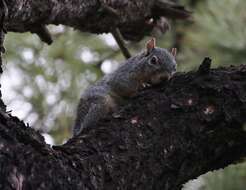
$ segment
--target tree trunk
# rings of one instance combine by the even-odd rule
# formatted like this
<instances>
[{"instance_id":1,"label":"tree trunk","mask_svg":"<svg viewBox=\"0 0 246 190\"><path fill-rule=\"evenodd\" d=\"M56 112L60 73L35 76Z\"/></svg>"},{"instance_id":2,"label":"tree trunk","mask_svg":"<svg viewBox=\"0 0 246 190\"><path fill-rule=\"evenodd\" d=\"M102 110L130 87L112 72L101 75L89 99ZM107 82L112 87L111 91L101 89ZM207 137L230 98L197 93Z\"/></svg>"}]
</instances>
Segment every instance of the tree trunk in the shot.
<instances>
[{"instance_id":1,"label":"tree trunk","mask_svg":"<svg viewBox=\"0 0 246 190\"><path fill-rule=\"evenodd\" d=\"M51 147L45 143L43 137L18 119L5 112L5 106L1 99L0 106L0 189L43 189L47 190L56 189L154 189L176 190L180 189L183 183L208 171L227 166L229 164L240 160L246 153L246 134L243 125L246 119L246 66L224 68L209 70L210 59L206 59L198 72L178 73L167 83L142 91L118 112L119 117L113 119L110 115L93 128L85 130L80 136L71 139L64 145ZM168 3L163 0L138 0L134 1L126 0L69 0L48 0L44 2L40 0L0 0L6 3L9 12L0 12L5 15L4 26L7 31L24 32L29 31L37 33L47 43L52 42L45 27L46 24L64 24L80 30L95 33L109 32L114 28L119 28L125 38L131 40L139 40L152 31L159 19L163 16L174 18L187 18L190 14L178 5Z\"/></svg>"},{"instance_id":2,"label":"tree trunk","mask_svg":"<svg viewBox=\"0 0 246 190\"><path fill-rule=\"evenodd\" d=\"M246 119L246 66L213 69L209 70L209 58L205 60L198 72L178 73L167 83L142 91L119 111L117 119L109 116L94 127L86 130L79 136L71 139L64 145L51 147L44 143L42 136L17 119L4 113L0 113L0 189L83 189L153 189L178 190L187 181L209 171L224 167L239 160L246 155L246 133L243 125Z\"/></svg>"}]
</instances>

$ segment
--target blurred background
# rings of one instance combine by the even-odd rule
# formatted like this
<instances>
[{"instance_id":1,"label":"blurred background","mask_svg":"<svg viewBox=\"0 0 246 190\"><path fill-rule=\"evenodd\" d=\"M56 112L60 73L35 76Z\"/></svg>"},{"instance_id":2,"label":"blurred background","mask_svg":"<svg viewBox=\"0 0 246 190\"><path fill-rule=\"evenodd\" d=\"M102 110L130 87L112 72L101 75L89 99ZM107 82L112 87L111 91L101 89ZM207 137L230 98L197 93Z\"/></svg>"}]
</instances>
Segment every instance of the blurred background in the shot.
<instances>
[{"instance_id":1,"label":"blurred background","mask_svg":"<svg viewBox=\"0 0 246 190\"><path fill-rule=\"evenodd\" d=\"M105 74L113 71L125 60L114 39L111 34L99 35L93 35L79 32L67 27L61 26L48 26L51 32L54 40L53 44L49 46L40 41L36 35L27 33L23 34L12 33L8 33L5 43L7 51L4 57L4 72L1 79L3 98L7 106L7 110L10 111L32 127L41 132L49 144L62 144L70 137L76 108L80 95L87 86L93 83ZM189 71L197 68L205 56L211 57L213 61L213 67L243 64L246 57L246 1L240 0L179 0L178 2L184 5L188 9L193 11L193 21L171 21L171 28L169 32L157 38L157 46L167 48L178 47L178 55L177 59L179 71ZM246 190L246 164L242 164L229 167L225 169L204 175L198 179L185 185L184 189L195 190ZM148 38L136 43L126 43L133 55L143 49Z\"/></svg>"}]
</instances>

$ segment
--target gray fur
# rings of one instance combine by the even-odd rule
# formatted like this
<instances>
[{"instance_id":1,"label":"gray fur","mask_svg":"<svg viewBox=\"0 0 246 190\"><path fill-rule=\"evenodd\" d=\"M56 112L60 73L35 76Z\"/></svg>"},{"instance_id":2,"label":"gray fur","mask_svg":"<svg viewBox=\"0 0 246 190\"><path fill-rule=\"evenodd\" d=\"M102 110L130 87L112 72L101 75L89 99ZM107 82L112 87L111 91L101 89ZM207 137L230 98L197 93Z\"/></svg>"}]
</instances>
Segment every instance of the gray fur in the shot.
<instances>
[{"instance_id":1,"label":"gray fur","mask_svg":"<svg viewBox=\"0 0 246 190\"><path fill-rule=\"evenodd\" d=\"M126 98L129 98L135 95L142 87L144 83L157 84L164 80L169 79L172 74L176 71L176 63L175 59L171 53L165 49L155 47L152 51L147 54L146 52L141 53L129 59L123 64L117 70L110 74L106 75L100 80L93 85L88 88L82 95L77 110L77 116L75 122L73 134L78 135L83 129L91 126L96 124L99 120L103 118L109 113L117 110L118 106L122 104ZM158 63L154 64L151 61L155 55L158 59Z\"/></svg>"}]
</instances>

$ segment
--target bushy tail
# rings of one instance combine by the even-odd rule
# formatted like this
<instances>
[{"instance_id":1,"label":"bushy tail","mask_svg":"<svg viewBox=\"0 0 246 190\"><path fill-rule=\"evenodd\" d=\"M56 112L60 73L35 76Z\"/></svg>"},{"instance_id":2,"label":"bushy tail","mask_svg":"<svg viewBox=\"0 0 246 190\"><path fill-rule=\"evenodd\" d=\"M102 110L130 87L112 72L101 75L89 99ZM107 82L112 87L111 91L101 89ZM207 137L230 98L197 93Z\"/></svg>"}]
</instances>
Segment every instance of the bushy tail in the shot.
<instances>
[{"instance_id":1,"label":"bushy tail","mask_svg":"<svg viewBox=\"0 0 246 190\"><path fill-rule=\"evenodd\" d=\"M97 124L99 120L104 118L108 113L113 111L113 109L116 105L113 100L108 94L107 96L103 97L99 97L101 98L88 101L90 100L84 101L86 100L81 99L77 110L77 116L73 130L73 134L74 136L79 134L83 129L90 127Z\"/></svg>"},{"instance_id":2,"label":"bushy tail","mask_svg":"<svg viewBox=\"0 0 246 190\"><path fill-rule=\"evenodd\" d=\"M81 130L83 121L86 116L88 112L90 107L90 103L87 101L82 99L81 98L78 106L77 109L76 119L74 123L73 130L73 136L77 135Z\"/></svg>"}]
</instances>

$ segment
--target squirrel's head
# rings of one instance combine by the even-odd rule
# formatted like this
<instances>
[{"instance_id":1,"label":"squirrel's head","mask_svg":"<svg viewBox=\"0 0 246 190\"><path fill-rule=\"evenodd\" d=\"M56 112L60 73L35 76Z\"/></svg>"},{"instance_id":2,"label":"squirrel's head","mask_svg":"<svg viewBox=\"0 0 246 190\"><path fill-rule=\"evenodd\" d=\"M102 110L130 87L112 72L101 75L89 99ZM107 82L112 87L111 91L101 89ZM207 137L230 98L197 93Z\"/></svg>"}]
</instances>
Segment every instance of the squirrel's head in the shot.
<instances>
[{"instance_id":1,"label":"squirrel's head","mask_svg":"<svg viewBox=\"0 0 246 190\"><path fill-rule=\"evenodd\" d=\"M155 43L155 39L154 38L149 41L148 41L146 45L145 60L144 62L145 66L145 70L147 83L153 84L157 84L163 81L168 80L171 78L171 77L176 71L177 66L175 58L176 56L176 48L173 48L170 53L168 50L161 48L156 47Z\"/></svg>"}]
</instances>

